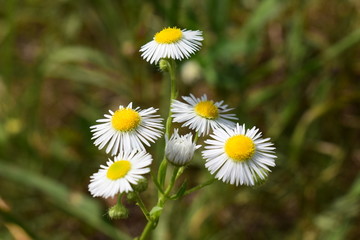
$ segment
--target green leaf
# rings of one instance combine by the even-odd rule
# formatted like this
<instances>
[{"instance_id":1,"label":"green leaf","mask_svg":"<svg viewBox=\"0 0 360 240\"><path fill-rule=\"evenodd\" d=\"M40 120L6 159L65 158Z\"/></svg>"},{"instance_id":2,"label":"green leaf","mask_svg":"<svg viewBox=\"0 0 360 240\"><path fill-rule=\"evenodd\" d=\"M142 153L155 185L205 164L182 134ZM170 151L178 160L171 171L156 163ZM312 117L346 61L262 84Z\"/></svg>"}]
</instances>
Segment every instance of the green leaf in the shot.
<instances>
[{"instance_id":1,"label":"green leaf","mask_svg":"<svg viewBox=\"0 0 360 240\"><path fill-rule=\"evenodd\" d=\"M154 216L160 213L163 209L162 207L156 206L155 207L154 206L150 212L150 215L153 216Z\"/></svg>"},{"instance_id":2,"label":"green leaf","mask_svg":"<svg viewBox=\"0 0 360 240\"><path fill-rule=\"evenodd\" d=\"M112 58L96 50L85 47L75 46L70 46L68 47L64 47L49 54L42 66L42 71L46 77L66 79L74 81L93 85L111 90L116 92L117 91L127 94L129 90L127 84L119 84L119 79L124 77L119 75L119 72L115 62Z\"/></svg>"},{"instance_id":3,"label":"green leaf","mask_svg":"<svg viewBox=\"0 0 360 240\"><path fill-rule=\"evenodd\" d=\"M112 65L114 68L114 64L111 60L111 58L98 51L97 50L82 46L66 46L55 51L50 54L46 62L50 64L62 64L71 62L74 63L90 63L99 67L106 69L111 69Z\"/></svg>"},{"instance_id":4,"label":"green leaf","mask_svg":"<svg viewBox=\"0 0 360 240\"><path fill-rule=\"evenodd\" d=\"M186 191L187 187L187 181L185 180L179 189L177 193L171 196L170 199L176 200L177 199L178 199L183 196Z\"/></svg>"},{"instance_id":5,"label":"green leaf","mask_svg":"<svg viewBox=\"0 0 360 240\"><path fill-rule=\"evenodd\" d=\"M159 191L163 194L164 194L164 192L157 180L155 176L151 173L151 177L153 182L154 183L158 190Z\"/></svg>"},{"instance_id":6,"label":"green leaf","mask_svg":"<svg viewBox=\"0 0 360 240\"><path fill-rule=\"evenodd\" d=\"M163 160L160 165L159 168L158 179L160 186L160 187L164 186L166 176L167 164L167 160Z\"/></svg>"}]
</instances>

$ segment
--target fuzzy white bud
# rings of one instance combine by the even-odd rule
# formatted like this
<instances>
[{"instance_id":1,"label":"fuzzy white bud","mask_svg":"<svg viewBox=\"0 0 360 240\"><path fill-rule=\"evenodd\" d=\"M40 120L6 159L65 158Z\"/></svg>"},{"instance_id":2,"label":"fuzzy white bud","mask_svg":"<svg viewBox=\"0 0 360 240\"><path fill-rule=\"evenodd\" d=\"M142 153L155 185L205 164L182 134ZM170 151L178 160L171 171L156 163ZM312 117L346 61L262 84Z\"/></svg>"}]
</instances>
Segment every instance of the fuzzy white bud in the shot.
<instances>
[{"instance_id":1,"label":"fuzzy white bud","mask_svg":"<svg viewBox=\"0 0 360 240\"><path fill-rule=\"evenodd\" d=\"M174 129L174 132L170 139L166 141L166 147L165 151L167 160L173 164L179 166L183 166L187 164L193 157L195 150L202 146L200 145L196 145L192 140L192 133L189 133L185 135L179 135L178 133L178 129Z\"/></svg>"}]
</instances>

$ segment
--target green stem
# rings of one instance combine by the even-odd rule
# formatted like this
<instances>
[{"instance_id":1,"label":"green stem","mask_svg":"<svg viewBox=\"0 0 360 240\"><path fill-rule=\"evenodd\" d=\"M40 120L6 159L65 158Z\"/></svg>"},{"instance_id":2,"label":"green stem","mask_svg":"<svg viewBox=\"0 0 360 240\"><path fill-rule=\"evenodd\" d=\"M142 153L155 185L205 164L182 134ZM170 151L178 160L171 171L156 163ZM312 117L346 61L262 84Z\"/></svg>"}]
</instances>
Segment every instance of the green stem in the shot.
<instances>
[{"instance_id":1,"label":"green stem","mask_svg":"<svg viewBox=\"0 0 360 240\"><path fill-rule=\"evenodd\" d=\"M118 205L122 205L122 199L123 193L122 193L118 195L117 203Z\"/></svg>"},{"instance_id":2,"label":"green stem","mask_svg":"<svg viewBox=\"0 0 360 240\"><path fill-rule=\"evenodd\" d=\"M170 90L169 109L168 116L166 122L166 127L165 131L166 137L170 138L170 133L172 120L171 113L171 106L172 102L176 97L176 76L175 72L176 66L175 61L171 59L166 59L167 65L167 69L169 73L170 79ZM159 183L163 188L165 180L166 176L167 162L165 152L164 153L164 157L159 167L158 180Z\"/></svg>"},{"instance_id":3,"label":"green stem","mask_svg":"<svg viewBox=\"0 0 360 240\"><path fill-rule=\"evenodd\" d=\"M158 202L155 207L163 208L167 198L172 189L179 174L179 167L175 167L169 184L165 191L163 191L165 183L168 162L166 158L165 148L164 151L164 156L159 168L157 177L157 181L153 180L158 188ZM168 116L166 122L165 131L166 137L170 138L172 118L171 115L171 106L172 102L176 97L176 86L175 65L175 61L171 59L165 59L167 66L167 71L169 72L170 80L170 90L169 109ZM139 239L140 240L145 240L153 229L156 227L161 211L151 215L151 211L149 214L148 222L143 231Z\"/></svg>"},{"instance_id":4,"label":"green stem","mask_svg":"<svg viewBox=\"0 0 360 240\"><path fill-rule=\"evenodd\" d=\"M164 152L164 157L159 167L158 176L158 182L161 188L163 188L165 183L166 172L168 163L166 157L165 153Z\"/></svg>"},{"instance_id":5,"label":"green stem","mask_svg":"<svg viewBox=\"0 0 360 240\"><path fill-rule=\"evenodd\" d=\"M140 240L146 240L148 236L154 227L154 222L150 220L145 227L139 239Z\"/></svg>"},{"instance_id":6,"label":"green stem","mask_svg":"<svg viewBox=\"0 0 360 240\"><path fill-rule=\"evenodd\" d=\"M170 103L168 116L166 124L166 133L169 138L170 136L170 132L172 119L171 114L171 106L173 99L175 99L177 94L176 93L176 82L175 67L176 69L175 61L173 60L169 60L168 63L168 69L170 77Z\"/></svg>"},{"instance_id":7,"label":"green stem","mask_svg":"<svg viewBox=\"0 0 360 240\"><path fill-rule=\"evenodd\" d=\"M174 167L173 174L172 176L169 184L165 191L165 193L160 195L157 206L163 208L164 205L168 196L172 189L174 185L177 178L178 170L179 172L179 167Z\"/></svg>"},{"instance_id":8,"label":"green stem","mask_svg":"<svg viewBox=\"0 0 360 240\"><path fill-rule=\"evenodd\" d=\"M184 196L200 189L206 186L211 184L212 183L217 179L213 178L209 180L208 181L201 184L186 191L183 196Z\"/></svg>"},{"instance_id":9,"label":"green stem","mask_svg":"<svg viewBox=\"0 0 360 240\"><path fill-rule=\"evenodd\" d=\"M178 177L178 173L180 168L178 167L174 167L173 174L171 178L170 183L167 188L164 195L166 198L171 191L174 185L176 180Z\"/></svg>"},{"instance_id":10,"label":"green stem","mask_svg":"<svg viewBox=\"0 0 360 240\"><path fill-rule=\"evenodd\" d=\"M181 167L180 167L177 173L175 180L177 180L181 175L184 171L186 167L187 166L183 166Z\"/></svg>"},{"instance_id":11,"label":"green stem","mask_svg":"<svg viewBox=\"0 0 360 240\"><path fill-rule=\"evenodd\" d=\"M161 194L158 200L157 207L163 208L167 199L168 199L168 196L175 184L175 182L177 178L179 175L179 167L174 167L173 174L171 178L170 182L164 194ZM140 240L145 240L152 230L153 229L155 228L157 222L158 222L160 214L158 212L157 214L154 218L154 216L150 216L148 220L148 222L143 231L139 239Z\"/></svg>"},{"instance_id":12,"label":"green stem","mask_svg":"<svg viewBox=\"0 0 360 240\"><path fill-rule=\"evenodd\" d=\"M151 176L151 177L154 183L157 188L157 189L160 193L164 194L164 192L162 188L158 182L156 177L151 173L150 172Z\"/></svg>"},{"instance_id":13,"label":"green stem","mask_svg":"<svg viewBox=\"0 0 360 240\"><path fill-rule=\"evenodd\" d=\"M197 143L198 137L198 132L196 132L194 138L194 142Z\"/></svg>"},{"instance_id":14,"label":"green stem","mask_svg":"<svg viewBox=\"0 0 360 240\"><path fill-rule=\"evenodd\" d=\"M143 202L138 192L135 192L136 196L137 205L139 206L147 220L150 221L150 216L149 212Z\"/></svg>"}]
</instances>

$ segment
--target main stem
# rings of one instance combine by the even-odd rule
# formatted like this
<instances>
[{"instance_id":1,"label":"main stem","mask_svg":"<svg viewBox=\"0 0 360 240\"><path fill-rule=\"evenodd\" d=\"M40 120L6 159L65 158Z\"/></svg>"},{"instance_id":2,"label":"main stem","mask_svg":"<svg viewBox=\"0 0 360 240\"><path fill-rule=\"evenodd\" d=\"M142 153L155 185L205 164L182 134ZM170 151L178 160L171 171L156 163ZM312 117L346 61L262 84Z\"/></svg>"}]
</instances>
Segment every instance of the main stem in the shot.
<instances>
[{"instance_id":1,"label":"main stem","mask_svg":"<svg viewBox=\"0 0 360 240\"><path fill-rule=\"evenodd\" d=\"M173 173L169 184L164 193L165 194L160 194L158 200L156 207L158 207L161 209L160 212L155 217L151 216L150 217L148 220L148 222L143 231L139 239L140 240L146 240L151 231L155 228L158 221L161 213L167 199L168 199L172 189L173 189L176 180L178 176L179 170L181 168L177 167L174 167Z\"/></svg>"},{"instance_id":2,"label":"main stem","mask_svg":"<svg viewBox=\"0 0 360 240\"><path fill-rule=\"evenodd\" d=\"M167 59L166 62L166 68L169 73L170 79L170 92L169 107L168 116L166 121L165 136L169 138L170 138L171 125L172 121L171 113L171 106L172 102L176 97L176 79L175 70L176 66L175 61L171 59ZM167 162L165 153L165 149L164 151L164 156L159 168L158 177L158 181L161 187L164 187L165 180L166 176Z\"/></svg>"},{"instance_id":3,"label":"main stem","mask_svg":"<svg viewBox=\"0 0 360 240\"><path fill-rule=\"evenodd\" d=\"M166 133L168 136L169 138L170 133L172 117L171 116L171 105L174 98L175 100L176 96L176 81L175 68L176 68L174 60L169 59L168 61L167 59L167 68L169 73L170 79L170 94L169 109L168 116L166 124Z\"/></svg>"},{"instance_id":4,"label":"main stem","mask_svg":"<svg viewBox=\"0 0 360 240\"><path fill-rule=\"evenodd\" d=\"M148 222L143 231L139 239L140 240L145 240L148 236L150 232L151 232L154 227L154 224L156 224L152 221L148 221Z\"/></svg>"},{"instance_id":5,"label":"main stem","mask_svg":"<svg viewBox=\"0 0 360 240\"><path fill-rule=\"evenodd\" d=\"M166 121L165 132L167 138L170 138L171 126L172 121L171 112L171 106L172 102L176 97L176 84L175 65L175 61L171 59L166 59L166 69L169 73L170 79L170 90L169 109L168 116ZM158 200L157 207L163 208L167 198L171 191L175 183L176 178L179 168L175 167L172 177L168 186L164 192L158 191ZM145 240L149 235L151 231L155 228L161 212L155 217L150 216L146 225L139 239L140 240ZM157 177L160 187L164 189L166 174L168 164L166 159L165 148L164 150L164 156L162 161L159 167L158 175Z\"/></svg>"}]
</instances>

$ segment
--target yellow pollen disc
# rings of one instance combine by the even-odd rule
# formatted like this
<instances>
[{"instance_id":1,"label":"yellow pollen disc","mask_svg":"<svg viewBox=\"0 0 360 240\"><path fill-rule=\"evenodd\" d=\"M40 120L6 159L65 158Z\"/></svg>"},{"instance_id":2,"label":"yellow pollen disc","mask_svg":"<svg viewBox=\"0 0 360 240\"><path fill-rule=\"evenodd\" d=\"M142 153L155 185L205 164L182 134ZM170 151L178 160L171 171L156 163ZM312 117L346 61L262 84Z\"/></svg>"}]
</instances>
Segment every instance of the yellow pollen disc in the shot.
<instances>
[{"instance_id":1,"label":"yellow pollen disc","mask_svg":"<svg viewBox=\"0 0 360 240\"><path fill-rule=\"evenodd\" d=\"M174 43L178 41L182 38L183 34L181 30L177 28L172 28L168 27L170 28L166 28L161 31L157 33L156 33L154 38L157 43L163 44L167 44Z\"/></svg>"},{"instance_id":2,"label":"yellow pollen disc","mask_svg":"<svg viewBox=\"0 0 360 240\"><path fill-rule=\"evenodd\" d=\"M246 136L242 135L236 135L231 137L226 141L225 146L225 151L228 156L232 159L236 161L241 161L239 162L245 161L249 159L254 155L255 151L255 145L252 139Z\"/></svg>"},{"instance_id":3,"label":"yellow pollen disc","mask_svg":"<svg viewBox=\"0 0 360 240\"><path fill-rule=\"evenodd\" d=\"M218 118L218 108L214 104L212 101L202 101L195 105L195 112L202 117L209 119L214 119Z\"/></svg>"},{"instance_id":4,"label":"yellow pollen disc","mask_svg":"<svg viewBox=\"0 0 360 240\"><path fill-rule=\"evenodd\" d=\"M126 132L126 131L130 131L138 126L141 120L139 113L134 110L130 108L126 108L118 110L117 110L112 117L111 121L112 125L116 130Z\"/></svg>"},{"instance_id":5,"label":"yellow pollen disc","mask_svg":"<svg viewBox=\"0 0 360 240\"><path fill-rule=\"evenodd\" d=\"M107 173L107 178L112 180L116 180L120 178L123 178L127 174L131 167L131 163L129 161L125 160L122 160L115 162L108 168Z\"/></svg>"}]
</instances>

